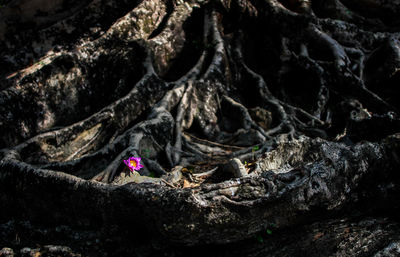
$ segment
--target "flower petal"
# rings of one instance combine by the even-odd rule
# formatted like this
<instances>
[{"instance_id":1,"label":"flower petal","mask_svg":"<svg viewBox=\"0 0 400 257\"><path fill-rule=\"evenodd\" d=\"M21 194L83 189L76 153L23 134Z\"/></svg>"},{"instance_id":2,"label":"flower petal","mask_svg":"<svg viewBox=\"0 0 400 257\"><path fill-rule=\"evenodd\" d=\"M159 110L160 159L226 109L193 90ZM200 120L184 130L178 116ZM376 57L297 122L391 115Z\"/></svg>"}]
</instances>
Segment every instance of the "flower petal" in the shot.
<instances>
[{"instance_id":1,"label":"flower petal","mask_svg":"<svg viewBox=\"0 0 400 257\"><path fill-rule=\"evenodd\" d=\"M144 167L141 163L140 165L141 157L129 157L128 160L123 160L124 162L132 172L135 170L139 170ZM132 162L136 164L137 165L133 165Z\"/></svg>"}]
</instances>

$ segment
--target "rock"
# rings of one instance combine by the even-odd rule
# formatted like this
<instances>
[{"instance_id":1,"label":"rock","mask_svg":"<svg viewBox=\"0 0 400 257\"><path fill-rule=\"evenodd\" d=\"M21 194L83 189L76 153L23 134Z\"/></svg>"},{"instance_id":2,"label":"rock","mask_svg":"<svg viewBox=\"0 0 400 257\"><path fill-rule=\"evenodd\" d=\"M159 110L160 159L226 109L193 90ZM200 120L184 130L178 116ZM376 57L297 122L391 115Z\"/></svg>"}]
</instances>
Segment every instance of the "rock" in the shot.
<instances>
[{"instance_id":1,"label":"rock","mask_svg":"<svg viewBox=\"0 0 400 257\"><path fill-rule=\"evenodd\" d=\"M223 170L225 173L229 173L233 175L236 179L237 178L243 177L248 175L246 169L239 159L235 158L233 159L231 159L228 163L224 165Z\"/></svg>"},{"instance_id":2,"label":"rock","mask_svg":"<svg viewBox=\"0 0 400 257\"><path fill-rule=\"evenodd\" d=\"M183 167L181 166L176 166L168 173L162 176L161 178L166 180L168 182L174 184L179 182L182 178L182 173L181 171Z\"/></svg>"}]
</instances>

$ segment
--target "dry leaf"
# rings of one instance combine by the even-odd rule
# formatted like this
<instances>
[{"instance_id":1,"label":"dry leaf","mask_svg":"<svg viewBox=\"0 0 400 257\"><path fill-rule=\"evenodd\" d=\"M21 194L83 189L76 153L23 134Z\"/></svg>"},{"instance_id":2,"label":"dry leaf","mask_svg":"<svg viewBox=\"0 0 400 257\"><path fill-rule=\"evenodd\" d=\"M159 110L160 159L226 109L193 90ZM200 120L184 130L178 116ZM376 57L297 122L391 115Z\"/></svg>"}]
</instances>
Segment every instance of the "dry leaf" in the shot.
<instances>
[{"instance_id":1,"label":"dry leaf","mask_svg":"<svg viewBox=\"0 0 400 257\"><path fill-rule=\"evenodd\" d=\"M188 182L185 178L183 181L183 188L186 188L191 187L190 182Z\"/></svg>"}]
</instances>

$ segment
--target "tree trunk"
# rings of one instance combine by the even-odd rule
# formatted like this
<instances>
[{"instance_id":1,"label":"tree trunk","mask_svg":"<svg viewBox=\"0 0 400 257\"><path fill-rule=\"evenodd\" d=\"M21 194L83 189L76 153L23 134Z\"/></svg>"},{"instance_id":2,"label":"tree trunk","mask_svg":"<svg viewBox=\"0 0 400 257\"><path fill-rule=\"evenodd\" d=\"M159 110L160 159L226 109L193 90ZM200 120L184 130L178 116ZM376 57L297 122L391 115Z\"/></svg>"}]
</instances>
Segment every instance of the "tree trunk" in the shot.
<instances>
[{"instance_id":1,"label":"tree trunk","mask_svg":"<svg viewBox=\"0 0 400 257\"><path fill-rule=\"evenodd\" d=\"M339 232L337 217L354 216L380 224L378 218L366 218L377 213L393 226L385 229L387 237L376 239L366 250L369 255L398 247L399 234L391 229L399 223L390 215L399 210L399 191L400 121L398 117L400 71L400 1L300 0L227 0L81 1L21 1L11 1L0 9L0 65L0 136L1 158L0 175L1 209L0 220L7 220L12 215L24 219L85 227L103 227L133 236L142 233L183 245L226 244L251 238L267 231L278 231L283 239L270 239L271 245L254 250L253 254L294 254L292 248L276 249L282 240L292 238L289 234L306 235L297 228L306 228L308 235L321 233L312 228L318 224L327 230L330 224ZM364 234L354 237L360 248L350 244L345 236L327 237L315 247L343 243L343 247L323 249L320 256L337 255L363 256ZM122 162L131 156L141 156L145 167L138 173L131 174ZM361 221L345 225L368 230ZM303 240L304 247L313 244Z\"/></svg>"}]
</instances>

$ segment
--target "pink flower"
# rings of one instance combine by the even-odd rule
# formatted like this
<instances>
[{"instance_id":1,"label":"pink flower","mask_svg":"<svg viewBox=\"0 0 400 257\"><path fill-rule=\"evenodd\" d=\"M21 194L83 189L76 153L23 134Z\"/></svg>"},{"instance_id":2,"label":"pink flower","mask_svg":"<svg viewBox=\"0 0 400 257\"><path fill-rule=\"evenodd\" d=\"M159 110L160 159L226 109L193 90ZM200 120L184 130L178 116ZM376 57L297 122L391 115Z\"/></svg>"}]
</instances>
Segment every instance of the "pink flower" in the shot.
<instances>
[{"instance_id":1,"label":"pink flower","mask_svg":"<svg viewBox=\"0 0 400 257\"><path fill-rule=\"evenodd\" d=\"M139 157L131 157L127 160L123 160L124 162L132 172L135 170L139 170L144 166L140 164L140 162L141 158Z\"/></svg>"}]
</instances>

